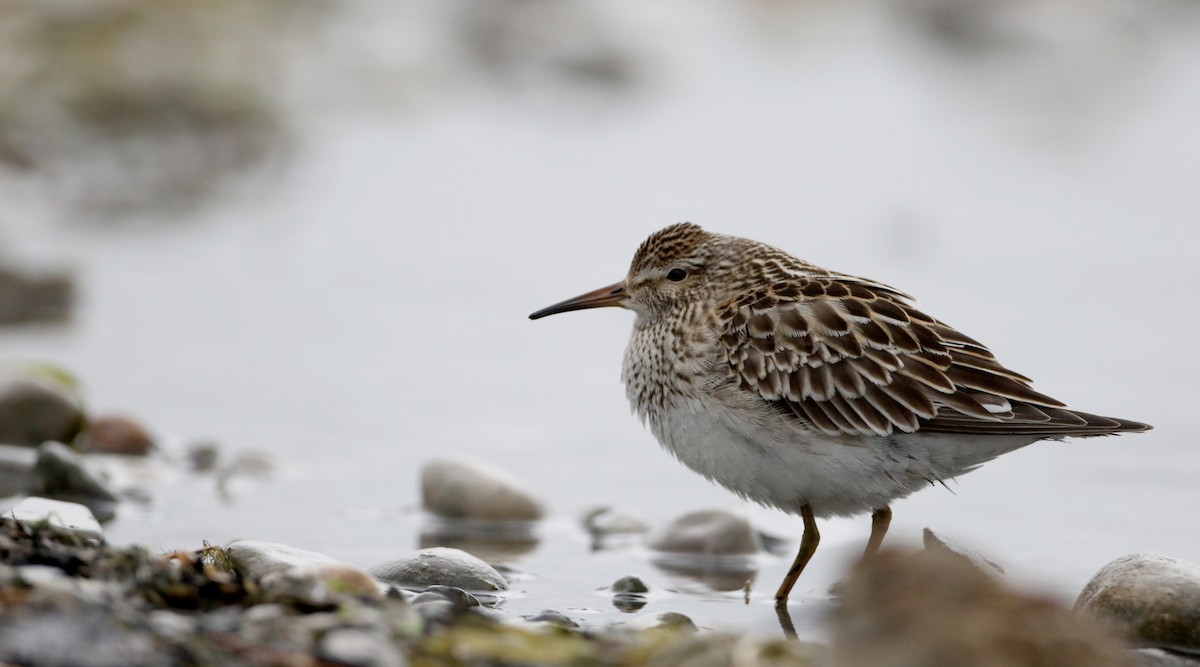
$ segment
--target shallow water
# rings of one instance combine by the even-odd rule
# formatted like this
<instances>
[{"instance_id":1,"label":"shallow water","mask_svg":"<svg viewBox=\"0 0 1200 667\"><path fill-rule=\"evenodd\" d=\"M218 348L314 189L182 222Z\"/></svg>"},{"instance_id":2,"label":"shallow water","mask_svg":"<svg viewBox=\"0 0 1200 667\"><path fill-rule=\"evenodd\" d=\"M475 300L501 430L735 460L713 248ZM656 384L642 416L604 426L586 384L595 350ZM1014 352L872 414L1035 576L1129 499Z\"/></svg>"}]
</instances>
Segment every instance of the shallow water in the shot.
<instances>
[{"instance_id":1,"label":"shallow water","mask_svg":"<svg viewBox=\"0 0 1200 667\"><path fill-rule=\"evenodd\" d=\"M623 92L528 89L516 94L471 81L426 95L415 108L324 106L301 115L301 145L282 179L189 214L162 214L141 225L96 227L63 223L24 179L3 183L13 202L0 239L18 256L66 261L77 267L85 294L72 327L0 330L0 357L55 362L82 378L92 410L133 412L163 434L177 457L184 443L212 439L227 452L266 450L279 468L265 479L233 479L224 498L211 479L156 465L139 478L153 499L144 507L132 506L106 529L111 540L174 549L243 537L281 541L367 566L420 545L417 476L422 460L458 451L496 463L525 481L552 509L532 549L507 560L523 574L503 607L517 614L548 608L599 621L625 618L601 587L630 572L642 574L655 591L644 611L680 611L704 626L779 632L770 597L791 556L761 556L750 600L656 568L639 548L594 552L576 517L596 503L632 507L661 522L694 508L723 507L746 512L760 528L798 542L800 520L743 503L676 464L629 414L617 374L632 315L616 311L577 313L530 323L529 311L621 278L636 245L656 228L681 220L771 243L819 264L881 280L920 297L922 309L987 342L1001 360L1074 407L1154 423L1149 435L1032 445L949 484L895 503L889 544L918 544L924 526L980 550L1020 581L1070 601L1090 575L1115 556L1146 551L1200 562L1200 543L1192 518L1200 453L1188 431L1200 358L1185 351L1197 326L1195 175L1200 167L1200 46L1193 24L1163 27L1092 70L1079 69L1090 42L1068 42L1066 61L958 53L923 36L901 17L867 2L844 9L736 10L722 3L645 9L626 2L602 12L637 49L641 83ZM794 593L792 613L801 634L817 634L827 590L866 541L869 519L823 521L823 545Z\"/></svg>"}]
</instances>

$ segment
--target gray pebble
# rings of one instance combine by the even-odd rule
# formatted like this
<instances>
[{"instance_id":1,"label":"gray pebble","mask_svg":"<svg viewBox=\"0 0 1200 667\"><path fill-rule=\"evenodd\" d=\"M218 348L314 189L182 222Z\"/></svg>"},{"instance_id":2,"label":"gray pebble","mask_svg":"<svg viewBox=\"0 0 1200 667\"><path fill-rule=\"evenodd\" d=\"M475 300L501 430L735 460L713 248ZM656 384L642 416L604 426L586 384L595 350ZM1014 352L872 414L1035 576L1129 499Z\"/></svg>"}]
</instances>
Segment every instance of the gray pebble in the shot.
<instances>
[{"instance_id":1,"label":"gray pebble","mask_svg":"<svg viewBox=\"0 0 1200 667\"><path fill-rule=\"evenodd\" d=\"M421 477L423 507L428 512L444 518L495 521L533 521L543 517L542 505L515 480L503 472L483 463L464 458L457 457L432 460L424 466Z\"/></svg>"},{"instance_id":2,"label":"gray pebble","mask_svg":"<svg viewBox=\"0 0 1200 667\"><path fill-rule=\"evenodd\" d=\"M1136 554L1119 558L1104 566L1086 585L1076 601L1076 607L1122 629L1128 639L1138 644L1200 652L1200 565L1161 556Z\"/></svg>"},{"instance_id":3,"label":"gray pebble","mask_svg":"<svg viewBox=\"0 0 1200 667\"><path fill-rule=\"evenodd\" d=\"M38 448L38 456L34 466L34 481L29 493L35 495L84 504L103 522L114 517L117 497L101 480L85 468L81 456L60 442L44 442Z\"/></svg>"},{"instance_id":4,"label":"gray pebble","mask_svg":"<svg viewBox=\"0 0 1200 667\"><path fill-rule=\"evenodd\" d=\"M650 590L643 581L638 577L634 575L628 575L617 580L612 584L611 589L615 593L646 593Z\"/></svg>"},{"instance_id":5,"label":"gray pebble","mask_svg":"<svg viewBox=\"0 0 1200 667\"><path fill-rule=\"evenodd\" d=\"M284 544L255 540L236 540L225 546L225 552L240 572L253 578L260 579L272 573L297 568L324 565L339 565L340 562L326 555L289 546Z\"/></svg>"},{"instance_id":6,"label":"gray pebble","mask_svg":"<svg viewBox=\"0 0 1200 667\"><path fill-rule=\"evenodd\" d=\"M208 472L214 469L220 457L220 451L218 445L211 443L198 443L189 447L186 454L188 463L190 468L193 472Z\"/></svg>"},{"instance_id":7,"label":"gray pebble","mask_svg":"<svg viewBox=\"0 0 1200 667\"><path fill-rule=\"evenodd\" d=\"M376 566L370 570L371 574L382 581L404 587L423 588L434 585L445 585L473 591L493 591L508 590L508 585L502 575L485 562L461 550L443 547L434 547Z\"/></svg>"},{"instance_id":8,"label":"gray pebble","mask_svg":"<svg viewBox=\"0 0 1200 667\"><path fill-rule=\"evenodd\" d=\"M708 556L749 555L757 553L760 549L756 531L745 517L721 510L703 510L689 513L678 518L648 537L648 546L659 551L673 553Z\"/></svg>"},{"instance_id":9,"label":"gray pebble","mask_svg":"<svg viewBox=\"0 0 1200 667\"><path fill-rule=\"evenodd\" d=\"M604 506L591 509L584 513L582 520L583 527L594 537L606 537L620 535L634 535L646 533L650 530L650 523L646 518L631 510Z\"/></svg>"},{"instance_id":10,"label":"gray pebble","mask_svg":"<svg viewBox=\"0 0 1200 667\"><path fill-rule=\"evenodd\" d=\"M479 599L461 588L451 586L437 585L433 585L428 587L424 592L439 595L453 603L457 609L461 610L467 608L480 606Z\"/></svg>"}]
</instances>

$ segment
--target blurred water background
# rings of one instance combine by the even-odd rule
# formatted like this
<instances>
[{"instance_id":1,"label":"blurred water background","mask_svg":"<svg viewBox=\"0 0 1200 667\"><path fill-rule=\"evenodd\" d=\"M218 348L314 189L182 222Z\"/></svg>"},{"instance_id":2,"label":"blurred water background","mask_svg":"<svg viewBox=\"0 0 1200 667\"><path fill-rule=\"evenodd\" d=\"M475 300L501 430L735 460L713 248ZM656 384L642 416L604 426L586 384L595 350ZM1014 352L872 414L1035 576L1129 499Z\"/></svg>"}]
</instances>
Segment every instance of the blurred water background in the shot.
<instances>
[{"instance_id":1,"label":"blurred water background","mask_svg":"<svg viewBox=\"0 0 1200 667\"><path fill-rule=\"evenodd\" d=\"M58 364L81 379L90 410L134 413L161 435L167 460L197 442L216 442L225 456L265 453L273 472L220 485L161 462L130 468L128 483L145 491L105 529L110 540L175 550L242 537L280 541L367 566L422 544L417 470L429 457L457 451L496 463L525 481L552 509L535 542L513 546L504 557L523 573L505 608L620 617L601 587L630 572L672 592L650 597L649 610L685 612L703 626L777 631L770 598L802 530L798 519L745 504L674 463L630 415L617 376L632 314L602 310L529 323L529 311L622 278L636 245L654 229L682 220L771 243L821 265L882 280L921 298L921 308L989 344L1002 361L1076 408L1154 423L1150 435L1035 445L896 504L889 544L917 544L924 526L981 550L1018 580L1069 601L1098 567L1127 552L1151 552L1200 562L1194 512L1200 451L1187 424L1197 392L1195 248L1200 237L1200 6L1184 0L919 0L914 2L473 0L394 3L377 0L0 1L0 261L12 271L66 274L77 285L74 309L55 320L0 327L0 360ZM640 548L592 552L577 515L594 504L626 505L661 522L698 507L732 508L788 542L786 554L759 558L752 598L657 568ZM802 634L817 626L831 584L866 541L867 518L823 522L823 545L792 599Z\"/></svg>"}]
</instances>

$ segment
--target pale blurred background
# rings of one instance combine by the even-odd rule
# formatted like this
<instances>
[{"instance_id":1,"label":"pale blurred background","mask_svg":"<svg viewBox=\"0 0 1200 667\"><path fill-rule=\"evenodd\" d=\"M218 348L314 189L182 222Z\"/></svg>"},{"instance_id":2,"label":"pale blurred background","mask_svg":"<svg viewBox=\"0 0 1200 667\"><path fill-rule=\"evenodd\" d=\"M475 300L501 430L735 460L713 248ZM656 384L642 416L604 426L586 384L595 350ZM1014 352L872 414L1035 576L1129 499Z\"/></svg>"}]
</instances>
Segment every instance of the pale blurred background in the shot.
<instances>
[{"instance_id":1,"label":"pale blurred background","mask_svg":"<svg viewBox=\"0 0 1200 667\"><path fill-rule=\"evenodd\" d=\"M719 506L746 513L765 530L798 541L799 519L744 504L673 462L630 415L617 376L632 315L608 310L528 322L529 311L622 278L636 245L654 229L682 220L771 243L821 265L878 279L920 297L922 309L987 342L1004 362L1076 408L1154 423L1149 435L1030 446L949 484L896 503L890 543L916 544L925 525L980 550L1022 580L1069 601L1098 567L1127 552L1151 552L1200 562L1195 512L1200 453L1190 421L1198 395L1196 243L1200 240L1200 5L1189 0L662 1L106 0L0 0L0 267L14 280L49 287L42 307L6 305L16 323L0 326L0 362L30 360L62 366L81 380L90 410L134 413L161 436L167 459L202 441L232 453L264 453L274 472L225 488L166 464L135 474L146 495L105 529L111 541L174 549L244 537L281 541L366 565L418 546L417 470L431 456L459 451L493 462L525 481L552 509L539 545L513 562L528 575L508 608L614 610L595 588L631 571L684 592L651 603L716 627L774 628L769 596L792 556L763 557L753 603L657 572L639 550L591 554L575 517L591 504L623 504L662 522L690 509ZM867 536L867 519L826 521L823 546L797 592L819 601Z\"/></svg>"}]
</instances>

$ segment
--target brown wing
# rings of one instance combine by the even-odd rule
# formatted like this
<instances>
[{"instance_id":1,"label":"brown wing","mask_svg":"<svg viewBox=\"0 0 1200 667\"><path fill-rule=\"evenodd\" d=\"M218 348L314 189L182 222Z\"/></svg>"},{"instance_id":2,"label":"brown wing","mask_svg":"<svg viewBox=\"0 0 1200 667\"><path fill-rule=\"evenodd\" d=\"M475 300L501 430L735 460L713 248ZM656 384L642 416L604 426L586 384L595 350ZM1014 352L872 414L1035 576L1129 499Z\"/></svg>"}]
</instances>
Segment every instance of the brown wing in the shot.
<instances>
[{"instance_id":1,"label":"brown wing","mask_svg":"<svg viewBox=\"0 0 1200 667\"><path fill-rule=\"evenodd\" d=\"M1105 434L1149 429L1143 424L1066 410L1062 403L1031 388L1031 379L1003 367L985 346L914 308L904 294L884 285L852 277L840 276L798 278L776 283L729 304L720 314L724 325L721 342L740 385L827 434L888 435L896 431L1057 436Z\"/></svg>"}]
</instances>

